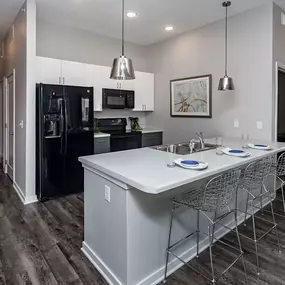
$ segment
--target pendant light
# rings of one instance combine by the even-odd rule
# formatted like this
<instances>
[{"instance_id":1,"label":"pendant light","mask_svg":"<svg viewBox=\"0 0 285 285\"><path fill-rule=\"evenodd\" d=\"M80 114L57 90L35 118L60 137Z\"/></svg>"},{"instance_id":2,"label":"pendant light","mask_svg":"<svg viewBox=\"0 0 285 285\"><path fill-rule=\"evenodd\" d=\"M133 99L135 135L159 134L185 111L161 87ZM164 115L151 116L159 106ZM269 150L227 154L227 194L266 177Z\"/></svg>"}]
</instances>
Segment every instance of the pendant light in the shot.
<instances>
[{"instance_id":1,"label":"pendant light","mask_svg":"<svg viewBox=\"0 0 285 285\"><path fill-rule=\"evenodd\" d=\"M227 75L228 67L228 7L232 6L230 1L226 1L224 2L223 2L222 6L226 8L226 12L225 29L225 75L224 77L220 79L218 89L220 91L224 91L233 90L235 89L233 79Z\"/></svg>"},{"instance_id":2,"label":"pendant light","mask_svg":"<svg viewBox=\"0 0 285 285\"><path fill-rule=\"evenodd\" d=\"M124 22L125 14L124 0L122 0L122 54L119 58L115 58L113 62L113 64L111 72L110 79L121 80L134 80L135 78L135 74L132 62L132 60L126 57L125 58L124 51Z\"/></svg>"}]
</instances>

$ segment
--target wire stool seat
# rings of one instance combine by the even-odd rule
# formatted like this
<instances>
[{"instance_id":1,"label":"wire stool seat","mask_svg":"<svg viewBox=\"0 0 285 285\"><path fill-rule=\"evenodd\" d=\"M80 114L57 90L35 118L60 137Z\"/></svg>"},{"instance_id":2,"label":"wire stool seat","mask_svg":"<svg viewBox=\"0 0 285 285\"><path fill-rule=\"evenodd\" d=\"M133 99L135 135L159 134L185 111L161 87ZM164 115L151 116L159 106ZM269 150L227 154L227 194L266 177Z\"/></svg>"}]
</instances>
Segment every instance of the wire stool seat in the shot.
<instances>
[{"instance_id":1,"label":"wire stool seat","mask_svg":"<svg viewBox=\"0 0 285 285\"><path fill-rule=\"evenodd\" d=\"M248 285L246 271L237 224L237 220L236 209L230 210L230 203L235 201L241 172L240 170L232 170L221 175L214 177L207 183L205 187L199 187L191 190L173 199L172 200L172 208L167 249L166 250L166 256L165 275L164 282L166 282L169 257L171 255L203 277L214 284L240 259L242 260L245 276L245 281ZM204 273L198 271L192 266L188 264L173 251L173 249L186 240L195 235L196 235L197 257L198 259L200 252L200 229L200 214L203 214L208 223L208 233L206 233L208 237L209 245L211 272L211 277L206 276ZM172 225L173 225L174 214L180 207L188 207L197 211L197 229L181 239L171 244ZM215 241L219 241L225 245L232 248L237 251L237 258L218 276L216 276L214 269L212 248ZM215 237L215 226L218 225L236 233L239 246L235 247ZM233 229L223 224L222 220L232 214L234 217L235 224ZM218 212L226 210L228 211L218 216ZM214 213L214 218L210 217L209 213Z\"/></svg>"},{"instance_id":2,"label":"wire stool seat","mask_svg":"<svg viewBox=\"0 0 285 285\"><path fill-rule=\"evenodd\" d=\"M240 189L245 191L247 195L246 207L245 211L237 208L237 211L245 214L244 221L245 227L248 216L252 218L253 232L253 238L247 235L240 233L241 236L250 240L255 244L257 275L260 275L260 271L258 249L258 242L271 232L275 231L276 239L279 252L280 252L280 248L279 237L277 228L277 224L275 220L275 214L273 209L272 200L274 199L272 193L265 187L265 182L268 177L272 175L272 171L274 164L275 158L274 156L270 156L255 162L250 163L246 168L241 179L239 187ZM257 229L256 224L257 220L261 220L267 223L271 226L268 231L264 233L259 237L257 237ZM272 217L272 222L262 217L257 216L256 213L259 211L265 211L271 213ZM263 209L263 198L267 198L270 205L271 209L270 211Z\"/></svg>"}]
</instances>

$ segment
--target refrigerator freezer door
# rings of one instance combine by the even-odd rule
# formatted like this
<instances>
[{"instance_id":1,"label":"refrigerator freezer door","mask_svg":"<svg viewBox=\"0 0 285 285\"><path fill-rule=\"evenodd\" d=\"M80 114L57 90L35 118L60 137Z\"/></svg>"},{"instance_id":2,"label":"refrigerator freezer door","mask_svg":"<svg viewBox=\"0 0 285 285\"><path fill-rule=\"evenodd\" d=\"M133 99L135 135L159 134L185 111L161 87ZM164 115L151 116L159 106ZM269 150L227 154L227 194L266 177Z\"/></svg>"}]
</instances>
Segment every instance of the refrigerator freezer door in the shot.
<instances>
[{"instance_id":1,"label":"refrigerator freezer door","mask_svg":"<svg viewBox=\"0 0 285 285\"><path fill-rule=\"evenodd\" d=\"M36 192L39 200L42 201L49 198L60 195L64 192L64 172L64 158L63 153L64 141L62 140L63 120L62 112L63 92L62 86L56 85L48 85L38 84L36 89L37 93L36 100Z\"/></svg>"}]
</instances>

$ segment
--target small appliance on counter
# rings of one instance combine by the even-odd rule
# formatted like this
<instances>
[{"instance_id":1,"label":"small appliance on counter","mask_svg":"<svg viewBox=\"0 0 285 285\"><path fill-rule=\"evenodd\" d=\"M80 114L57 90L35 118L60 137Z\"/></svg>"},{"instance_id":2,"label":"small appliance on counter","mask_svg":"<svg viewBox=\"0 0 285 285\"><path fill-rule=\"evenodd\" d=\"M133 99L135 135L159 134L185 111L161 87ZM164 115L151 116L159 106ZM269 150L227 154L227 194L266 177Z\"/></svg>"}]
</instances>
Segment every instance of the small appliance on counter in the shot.
<instances>
[{"instance_id":1,"label":"small appliance on counter","mask_svg":"<svg viewBox=\"0 0 285 285\"><path fill-rule=\"evenodd\" d=\"M81 164L77 158L81 156L92 155L94 151L93 97L93 88L70 86L36 84L36 193L40 202L54 197L83 191L83 181L84 173Z\"/></svg>"},{"instance_id":2,"label":"small appliance on counter","mask_svg":"<svg viewBox=\"0 0 285 285\"><path fill-rule=\"evenodd\" d=\"M103 108L116 109L133 109L135 104L134 97L134 91L129 90L113 89L104 89L102 90L103 96L102 94L103 104Z\"/></svg>"},{"instance_id":3,"label":"small appliance on counter","mask_svg":"<svg viewBox=\"0 0 285 285\"><path fill-rule=\"evenodd\" d=\"M141 140L141 136L142 136L141 132L136 131L132 132L127 132L126 129L127 123L127 119L125 118L108 118L104 119L98 119L98 126L101 132L110 134L110 144L111 152L120 151L131 149L141 148L142 145Z\"/></svg>"}]
</instances>

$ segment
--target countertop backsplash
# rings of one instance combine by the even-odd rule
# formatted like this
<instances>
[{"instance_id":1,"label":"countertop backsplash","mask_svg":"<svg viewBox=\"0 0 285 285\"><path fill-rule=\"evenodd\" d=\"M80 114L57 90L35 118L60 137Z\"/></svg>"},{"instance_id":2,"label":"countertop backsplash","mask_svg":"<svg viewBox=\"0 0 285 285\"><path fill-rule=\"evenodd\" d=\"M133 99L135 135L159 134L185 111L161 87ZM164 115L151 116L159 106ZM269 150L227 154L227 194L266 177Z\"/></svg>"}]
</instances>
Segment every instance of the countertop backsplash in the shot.
<instances>
[{"instance_id":1,"label":"countertop backsplash","mask_svg":"<svg viewBox=\"0 0 285 285\"><path fill-rule=\"evenodd\" d=\"M100 112L94 112L94 118L102 119L103 118L127 118L127 124L128 122L127 129L130 129L130 123L128 119L130 117L138 117L139 119L139 123L142 128L146 126L146 122L145 113L143 112L134 112L130 110L123 110L111 109L107 109Z\"/></svg>"}]
</instances>

